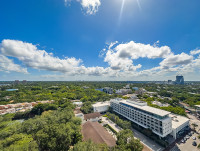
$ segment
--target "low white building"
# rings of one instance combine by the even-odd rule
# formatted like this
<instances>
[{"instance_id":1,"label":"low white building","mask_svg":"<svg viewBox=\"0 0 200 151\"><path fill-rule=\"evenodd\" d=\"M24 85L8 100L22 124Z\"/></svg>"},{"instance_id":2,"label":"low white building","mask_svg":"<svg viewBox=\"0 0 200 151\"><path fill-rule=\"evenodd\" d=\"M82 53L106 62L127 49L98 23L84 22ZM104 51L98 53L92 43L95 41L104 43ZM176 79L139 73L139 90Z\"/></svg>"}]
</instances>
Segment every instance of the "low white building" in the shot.
<instances>
[{"instance_id":1,"label":"low white building","mask_svg":"<svg viewBox=\"0 0 200 151\"><path fill-rule=\"evenodd\" d=\"M110 104L110 102L108 101L104 102L98 102L92 105L93 107L94 112L98 112L102 113L108 111Z\"/></svg>"},{"instance_id":2,"label":"low white building","mask_svg":"<svg viewBox=\"0 0 200 151\"><path fill-rule=\"evenodd\" d=\"M180 136L183 132L184 133L185 130L189 129L189 119L185 117L173 114L169 114L169 117L171 117L172 123L172 130L171 134L175 139Z\"/></svg>"}]
</instances>

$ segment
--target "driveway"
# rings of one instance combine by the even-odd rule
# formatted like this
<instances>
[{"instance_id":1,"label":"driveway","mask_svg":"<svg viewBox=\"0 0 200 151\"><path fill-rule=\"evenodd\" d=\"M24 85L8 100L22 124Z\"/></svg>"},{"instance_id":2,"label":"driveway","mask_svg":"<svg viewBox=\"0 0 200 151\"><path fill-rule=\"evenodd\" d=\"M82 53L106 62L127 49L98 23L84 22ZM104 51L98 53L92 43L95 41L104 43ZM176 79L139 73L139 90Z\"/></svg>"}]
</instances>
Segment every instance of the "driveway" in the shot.
<instances>
[{"instance_id":1,"label":"driveway","mask_svg":"<svg viewBox=\"0 0 200 151\"><path fill-rule=\"evenodd\" d=\"M102 121L104 124L108 124L117 132L118 132L123 129L121 128L116 124L110 120L105 117L102 117Z\"/></svg>"}]
</instances>

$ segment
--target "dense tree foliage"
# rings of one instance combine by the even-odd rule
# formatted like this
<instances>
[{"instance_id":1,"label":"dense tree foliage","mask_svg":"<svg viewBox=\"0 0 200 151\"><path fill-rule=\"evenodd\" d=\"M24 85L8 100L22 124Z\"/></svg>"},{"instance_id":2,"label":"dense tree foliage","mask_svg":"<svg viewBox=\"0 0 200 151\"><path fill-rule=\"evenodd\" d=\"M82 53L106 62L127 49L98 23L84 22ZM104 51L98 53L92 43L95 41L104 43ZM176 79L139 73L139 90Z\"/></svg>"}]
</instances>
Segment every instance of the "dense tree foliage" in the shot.
<instances>
[{"instance_id":1,"label":"dense tree foliage","mask_svg":"<svg viewBox=\"0 0 200 151\"><path fill-rule=\"evenodd\" d=\"M72 149L69 150L72 151L108 151L112 149L108 149L110 148L105 144L96 144L94 143L90 140L85 142L80 142L75 145Z\"/></svg>"},{"instance_id":2,"label":"dense tree foliage","mask_svg":"<svg viewBox=\"0 0 200 151\"><path fill-rule=\"evenodd\" d=\"M81 106L81 111L85 114L92 113L93 111L92 103L88 101L86 102L84 102L82 108Z\"/></svg>"},{"instance_id":3,"label":"dense tree foliage","mask_svg":"<svg viewBox=\"0 0 200 151\"><path fill-rule=\"evenodd\" d=\"M123 120L120 118L115 114L113 114L109 112L107 112L105 116L107 117L112 121L122 128L125 129L130 129L131 127L131 122L126 120Z\"/></svg>"},{"instance_id":4,"label":"dense tree foliage","mask_svg":"<svg viewBox=\"0 0 200 151\"><path fill-rule=\"evenodd\" d=\"M0 134L0 150L13 150L17 151L26 150L48 150L55 151L59 150L62 151L68 150L71 145L73 145L82 140L81 129L80 125L82 121L78 118L74 117L73 111L71 107L67 107L63 109L54 110L56 111L51 110L43 112L41 116L36 116L32 118L25 121L12 121L12 118L16 115L8 114L0 118L0 129L1 127Z\"/></svg>"},{"instance_id":5,"label":"dense tree foliage","mask_svg":"<svg viewBox=\"0 0 200 151\"><path fill-rule=\"evenodd\" d=\"M185 109L181 107L173 105L174 106L171 105L167 107L161 107L157 105L152 104L152 101L154 101L154 98L150 98L150 97L146 99L142 99L147 102L149 106L150 106L164 110L174 113L179 115L186 116Z\"/></svg>"},{"instance_id":6,"label":"dense tree foliage","mask_svg":"<svg viewBox=\"0 0 200 151\"><path fill-rule=\"evenodd\" d=\"M91 102L102 101L106 101L110 99L110 98L119 97L117 94L110 95L100 91L94 89L102 88L107 84L106 83L92 82L30 82L28 83L24 85L21 84L17 85L4 86L0 87L0 104L9 104L11 100L13 102L11 103L26 102L32 102L46 100L53 100L57 101L62 100L72 100L79 99L84 102L90 101ZM115 88L121 87L125 85L125 83L114 83L110 82L106 85L108 86L117 87ZM14 89L18 89L18 91L6 91L6 89ZM88 86L85 89L84 86Z\"/></svg>"},{"instance_id":7,"label":"dense tree foliage","mask_svg":"<svg viewBox=\"0 0 200 151\"><path fill-rule=\"evenodd\" d=\"M143 146L138 139L135 139L133 133L130 129L128 129L120 131L117 135L117 142L118 146L116 146L117 151L118 150L133 151L142 151L143 147Z\"/></svg>"}]
</instances>

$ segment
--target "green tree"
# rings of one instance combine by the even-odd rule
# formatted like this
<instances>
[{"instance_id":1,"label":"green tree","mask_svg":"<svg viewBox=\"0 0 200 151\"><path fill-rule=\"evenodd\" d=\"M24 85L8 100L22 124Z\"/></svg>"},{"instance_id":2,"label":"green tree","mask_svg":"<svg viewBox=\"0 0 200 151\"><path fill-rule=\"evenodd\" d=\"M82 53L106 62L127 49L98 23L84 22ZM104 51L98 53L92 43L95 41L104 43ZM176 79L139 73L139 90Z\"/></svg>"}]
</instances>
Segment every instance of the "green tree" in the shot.
<instances>
[{"instance_id":1,"label":"green tree","mask_svg":"<svg viewBox=\"0 0 200 151\"><path fill-rule=\"evenodd\" d=\"M133 133L130 129L128 129L120 131L117 135L117 143L119 146L117 147L124 150L137 151L142 151L143 147L143 146L138 139L135 139Z\"/></svg>"},{"instance_id":2,"label":"green tree","mask_svg":"<svg viewBox=\"0 0 200 151\"><path fill-rule=\"evenodd\" d=\"M90 140L85 142L80 142L76 144L75 145L70 151L107 151L109 150L107 145L105 144L96 144L94 143Z\"/></svg>"},{"instance_id":3,"label":"green tree","mask_svg":"<svg viewBox=\"0 0 200 151\"><path fill-rule=\"evenodd\" d=\"M85 114L92 113L93 111L92 103L88 101L86 102L84 102L82 108L81 106L81 111Z\"/></svg>"}]
</instances>

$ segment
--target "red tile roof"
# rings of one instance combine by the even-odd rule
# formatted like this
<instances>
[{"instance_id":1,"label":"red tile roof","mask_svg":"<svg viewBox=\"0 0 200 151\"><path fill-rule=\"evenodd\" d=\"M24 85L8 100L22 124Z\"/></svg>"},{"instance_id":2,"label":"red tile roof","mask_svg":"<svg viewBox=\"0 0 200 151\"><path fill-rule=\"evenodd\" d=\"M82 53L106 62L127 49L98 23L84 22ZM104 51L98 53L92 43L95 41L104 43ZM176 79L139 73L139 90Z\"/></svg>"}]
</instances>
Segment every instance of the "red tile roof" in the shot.
<instances>
[{"instance_id":1,"label":"red tile roof","mask_svg":"<svg viewBox=\"0 0 200 151\"><path fill-rule=\"evenodd\" d=\"M85 120L90 119L97 118L95 117L100 117L102 115L98 112L94 112L96 113L84 114L84 118Z\"/></svg>"},{"instance_id":2,"label":"red tile roof","mask_svg":"<svg viewBox=\"0 0 200 151\"><path fill-rule=\"evenodd\" d=\"M112 135L108 133L104 127L97 122L91 122L89 121L84 124L83 124L82 128L83 140L85 141L90 139L94 142L100 144L100 143L104 143L111 147L116 145L116 140L111 136Z\"/></svg>"}]
</instances>

